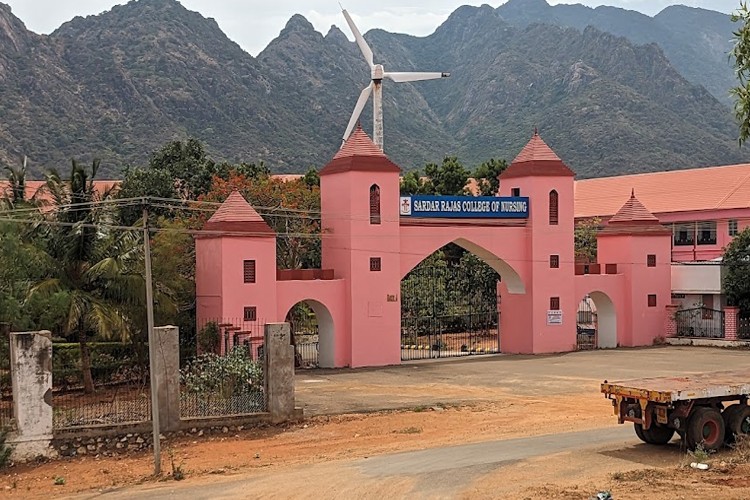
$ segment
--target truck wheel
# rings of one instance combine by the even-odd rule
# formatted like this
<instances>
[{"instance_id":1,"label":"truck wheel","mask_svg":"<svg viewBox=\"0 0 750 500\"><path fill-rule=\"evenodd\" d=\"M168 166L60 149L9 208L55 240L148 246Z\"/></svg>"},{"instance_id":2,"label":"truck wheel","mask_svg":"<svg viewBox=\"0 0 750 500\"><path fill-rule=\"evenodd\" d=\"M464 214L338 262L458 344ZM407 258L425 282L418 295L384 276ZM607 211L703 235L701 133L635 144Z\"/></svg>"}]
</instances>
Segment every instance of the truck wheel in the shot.
<instances>
[{"instance_id":1,"label":"truck wheel","mask_svg":"<svg viewBox=\"0 0 750 500\"><path fill-rule=\"evenodd\" d=\"M689 449L694 450L700 444L707 450L717 450L724 444L725 428L724 421L720 412L714 408L704 407L697 407L691 414L687 424L686 441Z\"/></svg>"},{"instance_id":2,"label":"truck wheel","mask_svg":"<svg viewBox=\"0 0 750 500\"><path fill-rule=\"evenodd\" d=\"M745 435L750 434L750 406L744 405L737 405L738 407L735 411L731 413L726 424L726 429L727 441L733 442L736 435L745 434Z\"/></svg>"},{"instance_id":3,"label":"truck wheel","mask_svg":"<svg viewBox=\"0 0 750 500\"><path fill-rule=\"evenodd\" d=\"M676 430L653 423L651 427L643 430L644 435L648 443L658 445L664 445L670 442Z\"/></svg>"},{"instance_id":4,"label":"truck wheel","mask_svg":"<svg viewBox=\"0 0 750 500\"><path fill-rule=\"evenodd\" d=\"M730 430L730 423L733 419L736 412L743 409L747 405L741 404L733 404L729 406L722 412L722 416L725 424L725 440L728 444L734 441L734 434Z\"/></svg>"},{"instance_id":5,"label":"truck wheel","mask_svg":"<svg viewBox=\"0 0 750 500\"><path fill-rule=\"evenodd\" d=\"M646 439L642 425L637 423L634 423L634 429L637 436L640 440L646 443L650 442Z\"/></svg>"}]
</instances>

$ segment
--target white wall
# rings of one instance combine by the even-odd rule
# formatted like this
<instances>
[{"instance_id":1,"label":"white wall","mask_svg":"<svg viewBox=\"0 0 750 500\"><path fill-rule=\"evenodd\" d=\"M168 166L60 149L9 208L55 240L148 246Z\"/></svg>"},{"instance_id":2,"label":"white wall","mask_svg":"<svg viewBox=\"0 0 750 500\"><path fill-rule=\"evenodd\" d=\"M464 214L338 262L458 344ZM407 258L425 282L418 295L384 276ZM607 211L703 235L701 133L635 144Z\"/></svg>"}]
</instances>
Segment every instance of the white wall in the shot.
<instances>
[{"instance_id":1,"label":"white wall","mask_svg":"<svg viewBox=\"0 0 750 500\"><path fill-rule=\"evenodd\" d=\"M694 294L700 295L705 294L721 294L721 272L722 266L714 264L681 264L673 263L671 267L672 293L689 295Z\"/></svg>"}]
</instances>

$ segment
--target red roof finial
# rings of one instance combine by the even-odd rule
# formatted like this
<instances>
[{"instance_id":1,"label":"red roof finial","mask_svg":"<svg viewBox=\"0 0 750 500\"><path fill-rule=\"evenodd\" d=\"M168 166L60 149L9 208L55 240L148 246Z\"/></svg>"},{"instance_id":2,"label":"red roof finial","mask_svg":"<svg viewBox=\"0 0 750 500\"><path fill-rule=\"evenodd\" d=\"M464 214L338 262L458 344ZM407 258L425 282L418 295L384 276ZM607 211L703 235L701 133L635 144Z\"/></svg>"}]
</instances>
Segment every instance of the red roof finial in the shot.
<instances>
[{"instance_id":1,"label":"red roof finial","mask_svg":"<svg viewBox=\"0 0 750 500\"><path fill-rule=\"evenodd\" d=\"M635 198L634 188L632 188L631 194L631 198Z\"/></svg>"},{"instance_id":2,"label":"red roof finial","mask_svg":"<svg viewBox=\"0 0 750 500\"><path fill-rule=\"evenodd\" d=\"M540 135L538 133L538 128L536 125L534 128L534 134L532 135L536 136Z\"/></svg>"}]
</instances>

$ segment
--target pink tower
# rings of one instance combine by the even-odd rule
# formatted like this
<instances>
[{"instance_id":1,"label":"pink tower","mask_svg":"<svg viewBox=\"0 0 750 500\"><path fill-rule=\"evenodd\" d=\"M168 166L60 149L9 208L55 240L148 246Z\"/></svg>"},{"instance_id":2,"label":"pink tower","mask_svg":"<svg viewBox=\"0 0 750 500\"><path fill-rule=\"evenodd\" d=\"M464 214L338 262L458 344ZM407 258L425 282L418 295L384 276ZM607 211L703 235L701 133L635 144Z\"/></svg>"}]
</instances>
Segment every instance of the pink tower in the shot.
<instances>
[{"instance_id":1,"label":"pink tower","mask_svg":"<svg viewBox=\"0 0 750 500\"><path fill-rule=\"evenodd\" d=\"M671 230L660 224L659 220L638 200L633 192L630 198L616 214L610 219L605 227L597 236L598 254L598 262L617 262L619 273L624 274L624 304L617 304L624 315L622 335L618 335L619 345L624 346L650 345L657 334L662 331L665 306L671 304Z\"/></svg>"},{"instance_id":2,"label":"pink tower","mask_svg":"<svg viewBox=\"0 0 750 500\"><path fill-rule=\"evenodd\" d=\"M579 300L575 295L574 270L574 174L535 131L532 138L507 169L500 176L500 196L528 196L530 200L527 240L527 262L522 263L526 294L512 294L501 292L501 350L506 353L535 353L574 351L576 344L576 313ZM522 336L516 332L526 332Z\"/></svg>"},{"instance_id":3,"label":"pink tower","mask_svg":"<svg viewBox=\"0 0 750 500\"><path fill-rule=\"evenodd\" d=\"M196 279L197 325L199 329L209 321L230 322L244 330L251 324L259 324L264 321L275 321L277 313L276 268L276 234L249 203L235 190L202 228L205 232L196 237ZM226 345L222 341L222 354Z\"/></svg>"},{"instance_id":4,"label":"pink tower","mask_svg":"<svg viewBox=\"0 0 750 500\"><path fill-rule=\"evenodd\" d=\"M345 280L345 299L349 313L345 319L340 338L348 340L347 352L351 353L350 367L400 364L400 267L399 244L399 180L400 168L388 159L383 153L358 126L342 148L320 172L322 224L322 268L334 269L335 278Z\"/></svg>"}]
</instances>

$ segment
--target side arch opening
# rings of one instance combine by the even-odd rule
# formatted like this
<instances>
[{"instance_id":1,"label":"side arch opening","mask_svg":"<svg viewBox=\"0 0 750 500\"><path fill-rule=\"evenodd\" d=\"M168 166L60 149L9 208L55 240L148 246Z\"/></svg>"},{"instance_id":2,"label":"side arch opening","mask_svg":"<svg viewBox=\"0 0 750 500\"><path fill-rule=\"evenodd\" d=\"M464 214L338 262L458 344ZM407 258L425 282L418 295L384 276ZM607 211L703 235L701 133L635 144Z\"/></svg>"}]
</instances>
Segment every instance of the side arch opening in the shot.
<instances>
[{"instance_id":1,"label":"side arch opening","mask_svg":"<svg viewBox=\"0 0 750 500\"><path fill-rule=\"evenodd\" d=\"M331 313L323 303L312 299L306 299L296 303L290 308L285 317L285 321L290 323L292 343L295 347L295 368L333 367L335 347L334 342L334 323Z\"/></svg>"},{"instance_id":2,"label":"side arch opening","mask_svg":"<svg viewBox=\"0 0 750 500\"><path fill-rule=\"evenodd\" d=\"M579 350L602 349L616 348L618 346L616 309L612 300L606 293L599 291L593 291L585 296L578 305L577 314L577 346Z\"/></svg>"}]
</instances>

